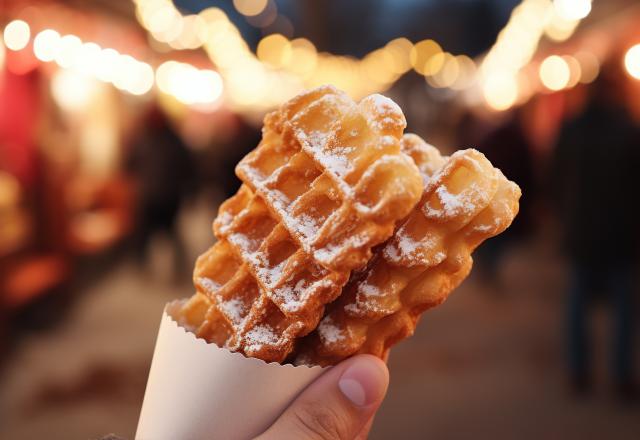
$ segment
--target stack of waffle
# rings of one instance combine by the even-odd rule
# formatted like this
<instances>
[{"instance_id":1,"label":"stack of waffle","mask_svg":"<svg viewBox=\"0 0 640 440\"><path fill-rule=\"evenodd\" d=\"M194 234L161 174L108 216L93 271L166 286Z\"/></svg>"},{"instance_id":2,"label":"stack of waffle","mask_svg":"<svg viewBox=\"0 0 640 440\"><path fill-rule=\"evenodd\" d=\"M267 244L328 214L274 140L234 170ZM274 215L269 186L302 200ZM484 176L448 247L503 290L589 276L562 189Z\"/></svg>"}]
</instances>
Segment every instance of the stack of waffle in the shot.
<instances>
[{"instance_id":1,"label":"stack of waffle","mask_svg":"<svg viewBox=\"0 0 640 440\"><path fill-rule=\"evenodd\" d=\"M299 95L265 118L262 143L239 163L236 171L243 183L237 194L222 204L213 229L218 242L197 260L194 277L197 293L183 305L178 321L211 343L270 362L293 362L297 364L330 365L356 353L369 353L385 358L391 345L412 334L422 312L443 302L451 291L468 275L472 265L471 252L486 239L507 229L517 212L520 189L474 149L460 151L447 158L415 135L403 134L406 123L400 108L388 98L374 94L357 103L333 87L322 87Z\"/></svg>"}]
</instances>

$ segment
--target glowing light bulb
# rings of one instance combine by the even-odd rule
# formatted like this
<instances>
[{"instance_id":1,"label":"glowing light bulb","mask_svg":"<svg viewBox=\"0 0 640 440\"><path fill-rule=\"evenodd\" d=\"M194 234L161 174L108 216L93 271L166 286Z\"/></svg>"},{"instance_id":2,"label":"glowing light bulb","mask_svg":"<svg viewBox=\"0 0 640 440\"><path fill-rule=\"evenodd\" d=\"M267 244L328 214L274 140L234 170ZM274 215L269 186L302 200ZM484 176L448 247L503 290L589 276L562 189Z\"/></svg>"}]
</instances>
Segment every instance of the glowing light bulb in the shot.
<instances>
[{"instance_id":1,"label":"glowing light bulb","mask_svg":"<svg viewBox=\"0 0 640 440\"><path fill-rule=\"evenodd\" d=\"M30 27L25 21L19 20L13 20L5 27L4 34L4 43L7 48L14 51L18 51L23 49L28 45L30 38Z\"/></svg>"}]
</instances>

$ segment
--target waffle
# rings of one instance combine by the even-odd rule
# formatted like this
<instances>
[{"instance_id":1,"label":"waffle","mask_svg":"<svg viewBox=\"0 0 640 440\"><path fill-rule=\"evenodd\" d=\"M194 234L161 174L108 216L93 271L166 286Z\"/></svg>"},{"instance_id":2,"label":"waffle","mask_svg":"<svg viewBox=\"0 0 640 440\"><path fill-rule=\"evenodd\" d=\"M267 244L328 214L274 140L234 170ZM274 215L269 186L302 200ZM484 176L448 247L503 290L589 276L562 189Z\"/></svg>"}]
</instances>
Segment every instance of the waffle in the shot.
<instances>
[{"instance_id":1,"label":"waffle","mask_svg":"<svg viewBox=\"0 0 640 440\"><path fill-rule=\"evenodd\" d=\"M410 133L405 133L401 140L401 151L410 156L418 168L423 178L423 183L425 187L429 180L446 162L446 157L443 157L437 148L427 143L417 135Z\"/></svg>"},{"instance_id":2,"label":"waffle","mask_svg":"<svg viewBox=\"0 0 640 440\"><path fill-rule=\"evenodd\" d=\"M184 306L179 320L194 330L198 336L226 348L268 361L282 361L290 354L295 340L313 330L322 316L325 305L337 297L348 280L352 270L364 267L372 255L371 248L391 236L398 221L407 215L419 200L423 187L420 173L412 159L400 151L400 139L406 123L399 107L390 100L379 95L372 95L355 104L348 96L332 87L321 87L298 96L265 117L262 142L237 165L236 172L243 183L237 194L222 204L213 228L218 241L197 260L193 277L197 292Z\"/></svg>"},{"instance_id":3,"label":"waffle","mask_svg":"<svg viewBox=\"0 0 640 440\"><path fill-rule=\"evenodd\" d=\"M367 353L386 358L392 345L412 334L422 312L443 302L449 294L469 274L472 264L471 253L482 241L501 232L508 227L517 213L520 191L517 185L511 182L480 153L471 149L454 153L437 173L428 179L422 199L388 242L382 245L360 277L355 277L348 283L339 299L331 305L315 331L301 340L293 359L296 364L331 365L355 353ZM436 166L439 156L413 155L414 159L431 161ZM412 144L419 146L418 151L426 151L419 141L412 138ZM421 169L433 169L419 163Z\"/></svg>"}]
</instances>

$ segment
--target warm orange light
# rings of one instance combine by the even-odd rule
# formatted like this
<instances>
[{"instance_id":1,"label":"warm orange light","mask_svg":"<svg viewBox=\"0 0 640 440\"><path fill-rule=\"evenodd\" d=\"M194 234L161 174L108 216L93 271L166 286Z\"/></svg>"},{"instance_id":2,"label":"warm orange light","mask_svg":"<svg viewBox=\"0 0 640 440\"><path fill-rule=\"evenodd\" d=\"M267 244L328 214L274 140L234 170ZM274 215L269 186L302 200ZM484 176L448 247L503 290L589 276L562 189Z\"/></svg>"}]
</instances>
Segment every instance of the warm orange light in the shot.
<instances>
[{"instance_id":1,"label":"warm orange light","mask_svg":"<svg viewBox=\"0 0 640 440\"><path fill-rule=\"evenodd\" d=\"M433 40L429 39L416 43L410 52L410 58L411 64L416 72L424 75L427 70L427 65L434 56L442 52L440 45ZM432 72L433 68L430 69Z\"/></svg>"},{"instance_id":2,"label":"warm orange light","mask_svg":"<svg viewBox=\"0 0 640 440\"><path fill-rule=\"evenodd\" d=\"M242 14L246 16L255 16L261 13L267 6L268 0L233 0L234 7Z\"/></svg>"},{"instance_id":3,"label":"warm orange light","mask_svg":"<svg viewBox=\"0 0 640 440\"><path fill-rule=\"evenodd\" d=\"M287 38L280 34L271 34L261 40L258 45L257 52L258 58L262 61L277 67L282 66L289 58L291 54L291 47Z\"/></svg>"}]
</instances>

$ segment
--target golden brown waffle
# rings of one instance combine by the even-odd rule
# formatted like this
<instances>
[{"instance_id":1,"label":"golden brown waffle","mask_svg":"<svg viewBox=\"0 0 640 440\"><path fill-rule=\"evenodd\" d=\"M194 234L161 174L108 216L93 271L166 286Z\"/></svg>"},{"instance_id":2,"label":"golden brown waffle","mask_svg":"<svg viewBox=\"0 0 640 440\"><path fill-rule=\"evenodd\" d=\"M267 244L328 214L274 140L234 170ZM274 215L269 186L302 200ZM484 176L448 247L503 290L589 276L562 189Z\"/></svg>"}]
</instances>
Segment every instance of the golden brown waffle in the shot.
<instances>
[{"instance_id":1,"label":"golden brown waffle","mask_svg":"<svg viewBox=\"0 0 640 440\"><path fill-rule=\"evenodd\" d=\"M195 330L197 335L226 348L268 361L283 361L291 351L294 340L315 328L324 311L324 305L336 298L347 281L352 270L364 266L371 257L371 248L387 239L393 232L396 222L407 215L420 198L423 186L420 174L413 161L400 151L400 140L405 124L404 116L395 103L379 95L373 95L356 104L348 96L332 87L322 87L295 97L278 110L266 116L262 143L239 163L235 171L244 183L237 194L222 204L213 229L219 241L197 260L194 276L197 293L184 307L180 319Z\"/></svg>"},{"instance_id":2,"label":"golden brown waffle","mask_svg":"<svg viewBox=\"0 0 640 440\"><path fill-rule=\"evenodd\" d=\"M416 135L411 133L405 133L401 140L401 150L406 154L411 157L422 175L425 187L433 174L441 168L446 163L446 157L443 157L438 149L427 143L423 139Z\"/></svg>"},{"instance_id":3,"label":"golden brown waffle","mask_svg":"<svg viewBox=\"0 0 640 440\"><path fill-rule=\"evenodd\" d=\"M302 339L294 357L297 364L331 365L355 353L369 353L385 359L391 346L412 334L422 312L443 302L451 291L468 275L472 264L471 252L484 240L501 232L508 227L517 213L520 191L517 185L511 182L480 153L474 150L463 150L452 155L440 170L428 180L422 199L389 241L380 248L361 277L352 279L336 302L329 306L327 313L314 332ZM414 145L420 145L419 141L413 139Z\"/></svg>"}]
</instances>

